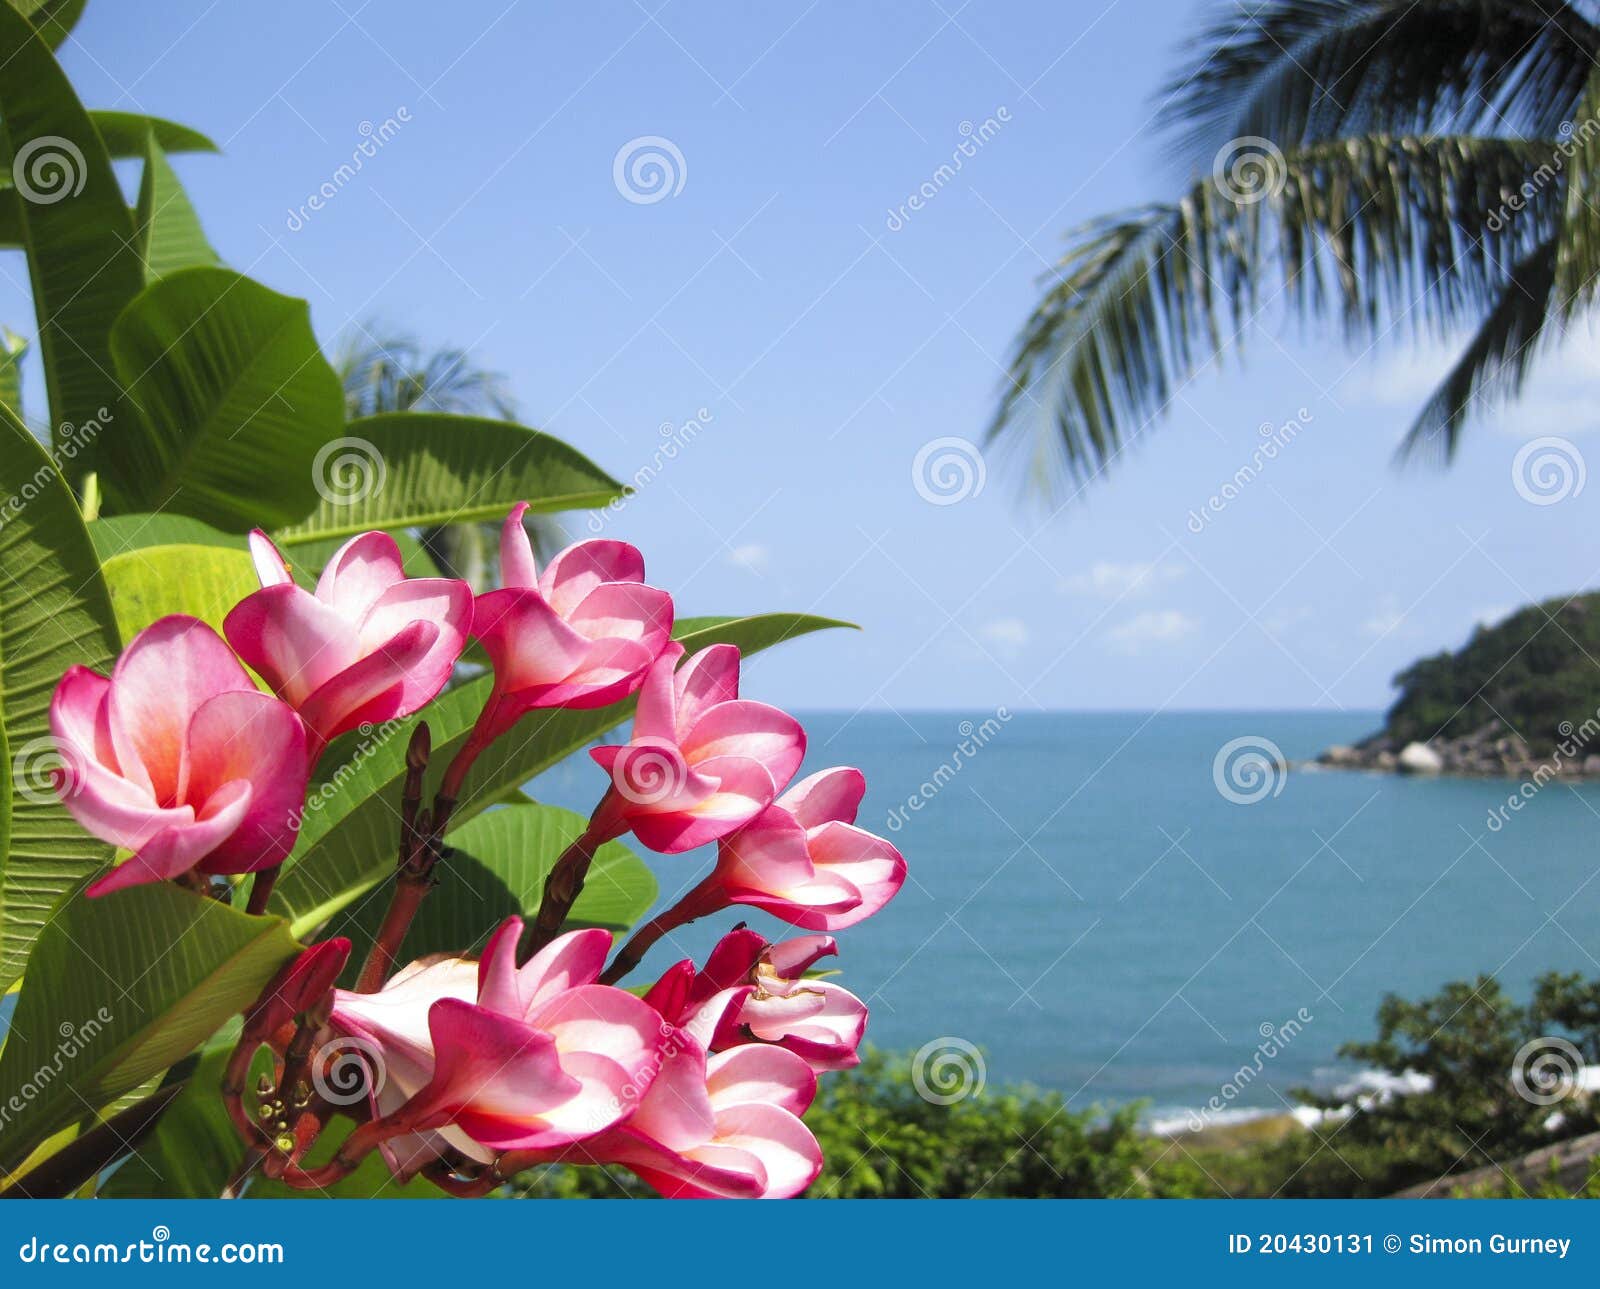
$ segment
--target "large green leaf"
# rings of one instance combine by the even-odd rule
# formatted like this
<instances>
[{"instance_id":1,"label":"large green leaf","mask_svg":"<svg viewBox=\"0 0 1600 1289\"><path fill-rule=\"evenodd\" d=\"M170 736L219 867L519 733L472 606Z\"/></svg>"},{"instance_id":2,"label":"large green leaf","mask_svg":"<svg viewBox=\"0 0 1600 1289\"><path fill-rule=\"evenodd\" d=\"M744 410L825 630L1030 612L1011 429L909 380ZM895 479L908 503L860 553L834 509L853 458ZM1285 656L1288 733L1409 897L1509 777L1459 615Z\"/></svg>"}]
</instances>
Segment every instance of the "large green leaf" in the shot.
<instances>
[{"instance_id":1,"label":"large green leaf","mask_svg":"<svg viewBox=\"0 0 1600 1289\"><path fill-rule=\"evenodd\" d=\"M537 912L546 876L564 849L583 832L587 819L567 810L540 804L516 804L483 812L450 835L451 852L437 867L438 888L423 901L403 944L402 961L439 953L476 956L497 924L512 914L531 917ZM657 884L646 863L620 842L610 842L597 851L568 925L599 926L622 933L634 925L656 900ZM374 897L362 901L330 925L327 934L348 937L355 946L350 971L352 978L376 936L386 910L386 900Z\"/></svg>"},{"instance_id":2,"label":"large green leaf","mask_svg":"<svg viewBox=\"0 0 1600 1289\"><path fill-rule=\"evenodd\" d=\"M197 214L153 133L148 138L136 213L136 227L147 283L183 268L219 264L219 258L206 239Z\"/></svg>"},{"instance_id":3,"label":"large green leaf","mask_svg":"<svg viewBox=\"0 0 1600 1289\"><path fill-rule=\"evenodd\" d=\"M72 895L39 937L0 1065L0 1105L20 1105L0 1138L0 1167L14 1166L47 1134L145 1083L188 1054L251 1001L297 948L284 923L273 917L254 917L167 882L131 888L97 900Z\"/></svg>"},{"instance_id":4,"label":"large green leaf","mask_svg":"<svg viewBox=\"0 0 1600 1289\"><path fill-rule=\"evenodd\" d=\"M202 522L182 515L147 513L134 513L95 519L88 524L88 531L98 557L103 561L126 552L152 546L177 545L201 545L226 547L243 551L247 549L246 538L239 534L225 533Z\"/></svg>"},{"instance_id":5,"label":"large green leaf","mask_svg":"<svg viewBox=\"0 0 1600 1289\"><path fill-rule=\"evenodd\" d=\"M12 7L27 18L49 47L54 50L66 39L80 18L88 0L9 0Z\"/></svg>"},{"instance_id":6,"label":"large green leaf","mask_svg":"<svg viewBox=\"0 0 1600 1289\"><path fill-rule=\"evenodd\" d=\"M231 270L202 267L181 270L143 290L117 321L111 340L112 355L138 417L106 444L106 500L117 511L174 510L233 532L285 524L306 515L318 498L313 468L319 449L339 433L343 419L339 380L318 349L305 302L278 294Z\"/></svg>"},{"instance_id":7,"label":"large green leaf","mask_svg":"<svg viewBox=\"0 0 1600 1289\"><path fill-rule=\"evenodd\" d=\"M125 552L105 560L102 568L121 635L125 641L161 617L171 614L184 614L202 619L221 633L223 618L240 600L260 587L248 552L221 546L183 544L146 547Z\"/></svg>"},{"instance_id":8,"label":"large green leaf","mask_svg":"<svg viewBox=\"0 0 1600 1289\"><path fill-rule=\"evenodd\" d=\"M275 888L272 908L290 918L298 933L315 928L358 898L392 871L397 840L397 811L409 726L415 721L378 729L325 783L313 789L297 846ZM452 820L457 828L534 776L607 733L632 715L631 700L599 710L534 712L479 757ZM809 632L851 624L809 615L777 613L740 618L691 619L680 623L674 634L691 652L717 642L735 643L746 655ZM436 780L471 728L493 682L485 676L444 695L423 712L432 733L432 778Z\"/></svg>"},{"instance_id":9,"label":"large green leaf","mask_svg":"<svg viewBox=\"0 0 1600 1289\"><path fill-rule=\"evenodd\" d=\"M131 551L158 546L213 546L247 553L247 538L242 534L225 532L183 515L141 513L115 516L94 520L87 526L96 551L103 562ZM295 580L311 589L327 561L343 542L342 538L297 544L285 553ZM439 577L439 569L420 542L408 532L400 531L391 534L401 552L403 569L408 576Z\"/></svg>"},{"instance_id":10,"label":"large green leaf","mask_svg":"<svg viewBox=\"0 0 1600 1289\"><path fill-rule=\"evenodd\" d=\"M502 518L517 501L527 501L535 512L600 507L621 494L623 486L558 438L510 422L444 413L403 412L381 414L352 421L345 432L349 441L342 461L336 454L324 462L323 501L308 518L276 534L291 543L406 526L429 526Z\"/></svg>"},{"instance_id":11,"label":"large green leaf","mask_svg":"<svg viewBox=\"0 0 1600 1289\"><path fill-rule=\"evenodd\" d=\"M80 426L104 420L118 405L119 389L110 357L109 338L114 320L144 284L131 217L100 136L44 42L15 8L0 4L0 134L15 174L24 180L13 195L27 253L52 426ZM86 469L102 441L63 463L73 479Z\"/></svg>"},{"instance_id":12,"label":"large green leaf","mask_svg":"<svg viewBox=\"0 0 1600 1289\"><path fill-rule=\"evenodd\" d=\"M8 410L0 409L0 564L0 717L9 751L11 823L9 845L0 861L0 991L18 977L30 948L62 893L109 859L111 848L83 833L49 791L47 774L56 761L48 728L48 705L59 675L76 662L105 672L119 648L116 627L99 567L73 498L42 447Z\"/></svg>"},{"instance_id":13,"label":"large green leaf","mask_svg":"<svg viewBox=\"0 0 1600 1289\"><path fill-rule=\"evenodd\" d=\"M232 1047L217 1043L194 1060L183 1079L184 1086L155 1129L135 1153L102 1182L95 1194L108 1198L216 1199L243 1157L245 1147L237 1135L219 1091ZM246 1084L253 1087L255 1069Z\"/></svg>"}]
</instances>

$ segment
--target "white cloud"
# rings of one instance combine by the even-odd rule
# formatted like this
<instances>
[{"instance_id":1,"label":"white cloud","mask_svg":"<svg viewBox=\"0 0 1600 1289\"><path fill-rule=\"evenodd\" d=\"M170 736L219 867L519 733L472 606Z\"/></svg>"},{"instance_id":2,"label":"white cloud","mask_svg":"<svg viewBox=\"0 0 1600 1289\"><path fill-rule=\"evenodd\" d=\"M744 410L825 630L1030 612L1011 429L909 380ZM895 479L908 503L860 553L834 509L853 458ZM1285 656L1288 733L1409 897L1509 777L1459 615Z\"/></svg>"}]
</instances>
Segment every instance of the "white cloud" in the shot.
<instances>
[{"instance_id":1,"label":"white cloud","mask_svg":"<svg viewBox=\"0 0 1600 1289\"><path fill-rule=\"evenodd\" d=\"M1145 594L1182 576L1185 570L1181 565L1149 562L1129 562L1097 561L1087 570L1061 579L1061 590L1115 601L1129 595Z\"/></svg>"},{"instance_id":2,"label":"white cloud","mask_svg":"<svg viewBox=\"0 0 1600 1289\"><path fill-rule=\"evenodd\" d=\"M1553 347L1544 347L1535 352L1521 396L1502 404L1488 398L1479 413L1479 425L1522 438L1551 434L1569 435L1600 427L1593 400L1593 387L1600 378L1600 339L1580 325ZM1412 416L1420 409L1458 359L1469 339L1463 336L1453 340L1402 347L1399 352L1359 368L1345 383L1351 398Z\"/></svg>"},{"instance_id":3,"label":"white cloud","mask_svg":"<svg viewBox=\"0 0 1600 1289\"><path fill-rule=\"evenodd\" d=\"M1019 618L1004 618L988 622L980 627L979 633L982 638L1008 653L1014 653L1028 644L1031 637L1027 624Z\"/></svg>"},{"instance_id":4,"label":"white cloud","mask_svg":"<svg viewBox=\"0 0 1600 1289\"><path fill-rule=\"evenodd\" d=\"M1398 635L1404 638L1414 637L1420 633L1418 627L1408 622L1406 612L1400 608L1398 600L1392 596L1385 596L1374 611L1361 625L1362 632L1374 637Z\"/></svg>"},{"instance_id":5,"label":"white cloud","mask_svg":"<svg viewBox=\"0 0 1600 1289\"><path fill-rule=\"evenodd\" d=\"M759 544L746 544L737 547L728 552L726 559L731 566L756 574L764 573L770 564L770 551L766 546Z\"/></svg>"},{"instance_id":6,"label":"white cloud","mask_svg":"<svg viewBox=\"0 0 1600 1289\"><path fill-rule=\"evenodd\" d=\"M1107 637L1112 644L1125 651L1136 652L1147 646L1158 646L1172 643L1191 635L1200 623L1180 610L1170 609L1142 613L1110 630Z\"/></svg>"}]
</instances>

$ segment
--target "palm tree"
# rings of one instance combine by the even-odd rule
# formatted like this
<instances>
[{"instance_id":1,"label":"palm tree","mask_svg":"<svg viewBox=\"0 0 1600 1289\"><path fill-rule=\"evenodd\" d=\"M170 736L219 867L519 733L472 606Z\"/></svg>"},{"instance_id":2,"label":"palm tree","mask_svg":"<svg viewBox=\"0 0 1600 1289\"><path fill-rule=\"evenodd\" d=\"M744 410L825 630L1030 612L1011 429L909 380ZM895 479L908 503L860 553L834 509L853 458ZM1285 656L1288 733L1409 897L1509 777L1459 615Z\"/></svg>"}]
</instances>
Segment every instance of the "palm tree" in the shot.
<instances>
[{"instance_id":1,"label":"palm tree","mask_svg":"<svg viewBox=\"0 0 1600 1289\"><path fill-rule=\"evenodd\" d=\"M379 328L361 327L358 335L347 338L333 361L343 386L347 418L406 411L437 412L515 420L517 411L502 374L476 366L466 350L450 347L427 350L413 338ZM460 577L479 590L494 582L497 562L497 526L471 523L426 528L418 531L418 539L446 575ZM536 552L542 561L565 543L566 535L558 520L545 514L525 519Z\"/></svg>"},{"instance_id":2,"label":"palm tree","mask_svg":"<svg viewBox=\"0 0 1600 1289\"><path fill-rule=\"evenodd\" d=\"M1183 155L1206 171L1176 202L1114 214L1077 231L1017 341L990 439L1030 437L1033 479L1046 488L1097 476L1168 405L1182 383L1234 349L1262 310L1278 303L1293 316L1337 319L1349 340L1375 346L1399 338L1465 339L1454 365L1411 423L1399 455L1451 460L1464 424L1479 405L1516 395L1536 353L1591 303L1600 261L1600 29L1589 0L1264 0L1221 16L1201 36L1198 59L1167 87L1161 118Z\"/></svg>"}]
</instances>

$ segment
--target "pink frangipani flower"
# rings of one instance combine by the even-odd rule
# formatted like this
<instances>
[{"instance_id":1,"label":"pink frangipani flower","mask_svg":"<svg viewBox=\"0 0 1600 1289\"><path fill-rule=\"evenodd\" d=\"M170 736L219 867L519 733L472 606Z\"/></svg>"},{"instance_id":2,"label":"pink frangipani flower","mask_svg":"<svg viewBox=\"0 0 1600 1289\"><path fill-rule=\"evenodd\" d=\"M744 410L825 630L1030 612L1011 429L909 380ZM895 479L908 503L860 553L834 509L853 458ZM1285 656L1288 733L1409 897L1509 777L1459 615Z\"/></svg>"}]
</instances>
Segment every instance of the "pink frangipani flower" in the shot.
<instances>
[{"instance_id":1,"label":"pink frangipani flower","mask_svg":"<svg viewBox=\"0 0 1600 1289\"><path fill-rule=\"evenodd\" d=\"M250 544L261 587L229 611L223 628L234 649L278 695L297 710L310 731L309 759L314 762L330 739L357 726L412 715L442 690L465 644L472 620L472 593L466 582L441 578L406 578L397 544L386 532L366 532L345 543L328 561L313 593L295 584L283 558L265 533L253 531Z\"/></svg>"},{"instance_id":2,"label":"pink frangipani flower","mask_svg":"<svg viewBox=\"0 0 1600 1289\"><path fill-rule=\"evenodd\" d=\"M769 946L753 967L755 986L739 1013L739 1023L752 1038L781 1047L804 1059L817 1072L849 1069L861 1063L858 1051L868 1020L868 1008L853 993L828 979L804 979L805 973L822 957L838 953L833 937L813 934Z\"/></svg>"},{"instance_id":3,"label":"pink frangipani flower","mask_svg":"<svg viewBox=\"0 0 1600 1289\"><path fill-rule=\"evenodd\" d=\"M725 902L754 906L807 930L840 930L878 912L900 889L906 878L906 862L892 843L853 825L866 785L859 770L840 767L817 772L794 786L749 825L723 841L712 882Z\"/></svg>"},{"instance_id":4,"label":"pink frangipani flower","mask_svg":"<svg viewBox=\"0 0 1600 1289\"><path fill-rule=\"evenodd\" d=\"M683 1034L668 1040L668 1055L659 1074L632 1115L606 1133L565 1153L567 1161L623 1164L666 1198L789 1198L800 1194L819 1174L823 1161L819 1145L800 1117L815 1097L816 1077L803 1060L779 1048L751 1044L708 1057L698 1044Z\"/></svg>"},{"instance_id":5,"label":"pink frangipani flower","mask_svg":"<svg viewBox=\"0 0 1600 1289\"><path fill-rule=\"evenodd\" d=\"M614 540L584 540L557 554L540 575L523 522L528 503L518 503L504 521L501 538L502 587L476 597L473 630L493 663L495 686L482 723L481 736L486 740L504 731L529 710L540 708L593 708L607 705L633 694L669 639L674 608L668 593L644 584L644 562L636 547Z\"/></svg>"},{"instance_id":6,"label":"pink frangipani flower","mask_svg":"<svg viewBox=\"0 0 1600 1289\"><path fill-rule=\"evenodd\" d=\"M279 865L293 848L307 780L306 729L291 707L257 690L231 651L209 626L195 618L177 615L162 618L134 637L107 678L79 665L69 669L58 684L50 708L51 729L64 763L55 776L66 809L91 834L134 853L132 858L91 884L86 893L95 897L124 887L174 878L193 870L212 875L251 872Z\"/></svg>"},{"instance_id":7,"label":"pink frangipani flower","mask_svg":"<svg viewBox=\"0 0 1600 1289\"><path fill-rule=\"evenodd\" d=\"M613 785L596 813L598 835L615 836L630 829L644 846L662 853L679 853L721 838L759 815L798 768L805 751L805 733L794 718L771 706L738 698L739 652L733 645L714 645L698 652L678 669L683 647L671 643L651 667L642 686L630 743L593 748L590 755L610 774Z\"/></svg>"},{"instance_id":8,"label":"pink frangipani flower","mask_svg":"<svg viewBox=\"0 0 1600 1289\"><path fill-rule=\"evenodd\" d=\"M450 958L405 969L376 994L337 993L331 1021L336 1031L367 1044L369 1056L384 1072L373 1105L375 1114L393 1117L401 1131L383 1145L393 1171L407 1177L451 1147L483 1163L505 1149L556 1151L608 1129L631 1112L659 1070L665 1026L655 1010L625 990L595 984L612 942L608 932L591 929L562 935L520 968L514 962L524 924L515 916L499 925L478 964Z\"/></svg>"},{"instance_id":9,"label":"pink frangipani flower","mask_svg":"<svg viewBox=\"0 0 1600 1289\"><path fill-rule=\"evenodd\" d=\"M716 1052L755 1041L780 1046L802 1058L816 1072L845 1069L859 1064L858 1049L865 1032L869 1011L857 996L831 981L804 979L805 974L820 958L838 953L833 937L822 935L800 937L773 945L755 931L740 927L722 937L698 972L688 959L669 969L644 997L666 1020L686 1030L707 1050Z\"/></svg>"}]
</instances>

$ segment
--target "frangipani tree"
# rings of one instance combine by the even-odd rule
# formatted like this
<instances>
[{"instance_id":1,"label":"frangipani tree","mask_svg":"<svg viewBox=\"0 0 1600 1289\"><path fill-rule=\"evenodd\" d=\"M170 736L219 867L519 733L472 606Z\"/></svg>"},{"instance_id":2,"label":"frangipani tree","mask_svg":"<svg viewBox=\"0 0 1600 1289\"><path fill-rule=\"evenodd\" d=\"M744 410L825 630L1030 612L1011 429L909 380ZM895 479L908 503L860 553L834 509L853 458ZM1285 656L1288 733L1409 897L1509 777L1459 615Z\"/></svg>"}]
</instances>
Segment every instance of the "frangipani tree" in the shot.
<instances>
[{"instance_id":1,"label":"frangipani tree","mask_svg":"<svg viewBox=\"0 0 1600 1289\"><path fill-rule=\"evenodd\" d=\"M26 429L10 374L0 384L0 742L13 774L0 799L0 988L16 996L0 1047L0 1195L127 1195L484 1193L526 1164L553 1157L626 1166L667 1193L792 1194L815 1172L814 1144L799 1119L818 1071L853 1061L865 1009L806 971L833 943L738 933L706 964L678 963L641 998L618 987L647 945L686 921L741 902L810 930L840 926L892 897L905 871L889 844L852 828L860 775L833 770L788 787L804 738L793 718L738 696L740 657L839 622L798 613L683 619L624 542L583 542L539 566L524 516L601 505L622 494L614 478L564 443L513 421L448 411L346 412L339 379L311 332L307 307L221 265L165 156L211 145L171 123L85 110L51 54L82 5L0 3L0 132L12 182L0 190L0 239L28 258L48 409L43 440ZM482 595L436 569L412 530L501 519L501 587ZM602 752L600 805L589 819L532 801L524 784L624 724L639 705L631 742ZM616 954L612 946L658 903L653 871L622 839L629 835L673 865L676 892L702 844L717 857ZM119 155L143 161L132 205L110 164ZM475 636L490 667L454 665Z\"/></svg>"}]
</instances>

